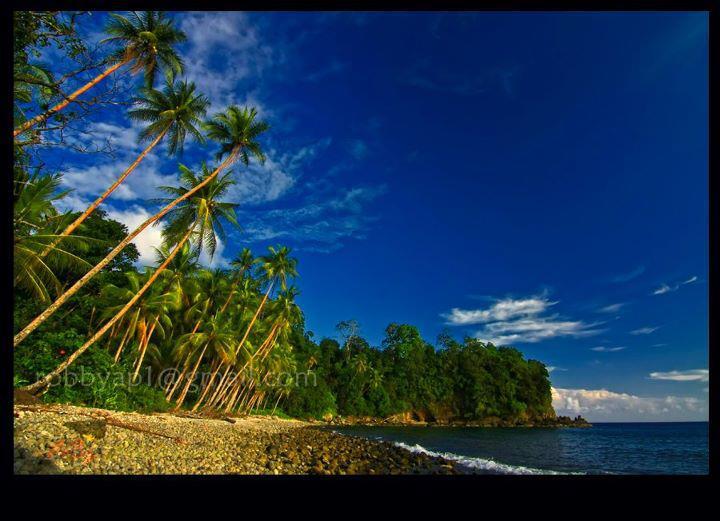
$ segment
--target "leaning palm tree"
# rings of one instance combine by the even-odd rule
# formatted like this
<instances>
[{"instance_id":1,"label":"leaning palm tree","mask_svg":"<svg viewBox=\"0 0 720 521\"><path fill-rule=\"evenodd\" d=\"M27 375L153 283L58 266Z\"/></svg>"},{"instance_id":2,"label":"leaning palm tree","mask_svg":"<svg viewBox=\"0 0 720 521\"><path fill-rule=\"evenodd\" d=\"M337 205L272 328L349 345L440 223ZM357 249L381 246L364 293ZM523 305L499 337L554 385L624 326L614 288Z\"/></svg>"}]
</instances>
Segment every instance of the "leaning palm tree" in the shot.
<instances>
[{"instance_id":1,"label":"leaning palm tree","mask_svg":"<svg viewBox=\"0 0 720 521\"><path fill-rule=\"evenodd\" d=\"M233 269L232 276L232 284L226 300L219 312L220 314L224 313L236 292L237 288L243 279L245 274L256 262L251 252L248 248L243 248L241 251L231 263Z\"/></svg>"},{"instance_id":2,"label":"leaning palm tree","mask_svg":"<svg viewBox=\"0 0 720 521\"><path fill-rule=\"evenodd\" d=\"M187 380L186 384L176 401L176 408L181 407L187 395L189 389L195 378L198 369L205 355L209 351L213 356L220 357L227 357L227 353L231 351L235 342L235 338L231 331L227 328L227 324L216 317L212 317L206 321L205 326L199 331L185 335L178 340L178 349L181 356L189 358L195 358L195 362L191 373Z\"/></svg>"},{"instance_id":3,"label":"leaning palm tree","mask_svg":"<svg viewBox=\"0 0 720 521\"><path fill-rule=\"evenodd\" d=\"M165 242L174 245L173 250L163 263L159 265L145 283L125 305L88 340L53 371L24 389L34 393L46 388L54 378L61 374L72 362L98 340L123 317L153 284L187 241L193 240L195 250L199 251L205 246L212 254L216 240L215 235L218 231L218 224L221 218L226 220L232 224L237 225L232 204L218 201L228 190L232 182L227 174L221 178L209 173L204 179L198 176L190 175L181 176L184 183L194 185L181 188L188 196L171 216L170 221L163 231Z\"/></svg>"},{"instance_id":4,"label":"leaning palm tree","mask_svg":"<svg viewBox=\"0 0 720 521\"><path fill-rule=\"evenodd\" d=\"M73 269L74 270L87 269L90 265L78 255L87 245L88 238L74 237L65 239L62 245L58 244L62 238L58 233L71 218L71 214L59 214L52 203L61 199L69 192L57 192L61 176L43 176L37 173L29 176L24 176L16 187L17 191L14 205L13 226L14 286L25 290L41 302L50 302L50 288L60 295L62 286L55 274L57 270ZM41 253L46 250L46 257L43 261ZM66 246L71 246L76 252L69 251Z\"/></svg>"},{"instance_id":5,"label":"leaning palm tree","mask_svg":"<svg viewBox=\"0 0 720 521\"><path fill-rule=\"evenodd\" d=\"M288 277L293 277L297 276L297 260L289 256L290 249L285 246L276 248L269 246L270 255L259 257L260 269L260 274L264 279L268 285L266 292L255 314L250 322L240 343L240 347L242 347L265 304L276 282L279 281L282 289L286 290Z\"/></svg>"},{"instance_id":6,"label":"leaning palm tree","mask_svg":"<svg viewBox=\"0 0 720 521\"><path fill-rule=\"evenodd\" d=\"M173 47L187 39L185 33L174 26L173 22L165 17L164 13L155 11L146 11L141 14L134 12L128 18L114 13L110 14L111 19L105 30L111 36L101 42L117 43L121 46L107 58L107 62L113 64L86 84L76 90L62 101L43 113L25 122L15 129L13 135L15 137L60 111L88 90L125 65L129 65L132 74L144 71L146 87L152 87L159 67L164 68L168 77L173 77L183 72L183 63Z\"/></svg>"},{"instance_id":7,"label":"leaning palm tree","mask_svg":"<svg viewBox=\"0 0 720 521\"><path fill-rule=\"evenodd\" d=\"M130 166L83 212L62 232L63 237L69 235L106 199L114 192L117 188L136 168L153 148L168 134L170 139L168 149L170 156L182 151L186 137L189 133L200 143L204 143L204 137L198 128L210 102L204 95L195 93L194 83L168 81L163 90L144 89L139 97L134 100L138 107L129 111L129 118L147 123L146 127L139 133L141 141L151 140L150 144L144 149ZM44 253L50 251L49 246Z\"/></svg>"},{"instance_id":8,"label":"leaning palm tree","mask_svg":"<svg viewBox=\"0 0 720 521\"><path fill-rule=\"evenodd\" d=\"M209 138L219 141L221 149L217 157L227 156L214 171L195 187L184 192L158 212L146 220L127 236L94 267L76 282L14 337L14 347L21 342L119 254L130 242L146 228L160 219L176 207L191 197L214 179L223 170L239 159L247 166L251 155L261 161L266 158L256 139L269 128L267 123L255 120L257 113L255 109L242 109L232 105L225 113L219 113L204 125Z\"/></svg>"},{"instance_id":9,"label":"leaning palm tree","mask_svg":"<svg viewBox=\"0 0 720 521\"><path fill-rule=\"evenodd\" d=\"M180 307L180 294L173 286L168 288L149 292L135 304L132 312L125 315L116 325L119 326L117 333L123 332L123 336L115 354L115 362L119 358L126 341L135 336L137 340L137 352L133 381L137 377L150 342L155 331L163 338L172 325L170 312ZM112 284L105 286L100 295L109 302L103 314L103 318L112 318L123 308L126 301L134 296L153 273L153 269L147 269L143 275L133 272L126 273L128 287L118 287Z\"/></svg>"},{"instance_id":10,"label":"leaning palm tree","mask_svg":"<svg viewBox=\"0 0 720 521\"><path fill-rule=\"evenodd\" d=\"M297 260L289 256L290 249L284 246L277 248L269 247L270 255L266 256L261 256L258 260L261 265L258 273L263 277L268 285L267 289L257 309L249 323L242 338L239 343L236 351L239 352L243 349L250 333L267 301L276 282L280 281L281 289L286 290L288 277L297 277ZM238 372L228 386L238 381L247 366L255 358L254 354L250 359ZM265 342L258 347L258 352L262 351L271 340L271 335L268 335ZM233 395L231 394L230 403L233 403Z\"/></svg>"}]
</instances>

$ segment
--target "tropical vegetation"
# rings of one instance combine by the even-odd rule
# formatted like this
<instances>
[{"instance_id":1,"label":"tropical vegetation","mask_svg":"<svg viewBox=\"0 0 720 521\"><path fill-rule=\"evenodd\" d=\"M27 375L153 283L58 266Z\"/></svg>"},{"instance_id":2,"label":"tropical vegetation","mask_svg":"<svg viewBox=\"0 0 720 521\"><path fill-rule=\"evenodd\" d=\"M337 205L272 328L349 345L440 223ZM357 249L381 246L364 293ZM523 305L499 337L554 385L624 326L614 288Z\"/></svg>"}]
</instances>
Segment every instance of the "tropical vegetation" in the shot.
<instances>
[{"instance_id":1,"label":"tropical vegetation","mask_svg":"<svg viewBox=\"0 0 720 521\"><path fill-rule=\"evenodd\" d=\"M151 11L111 16L102 45L105 57L84 69L101 71L71 94L63 94L65 83L76 76L72 72L54 71L38 59L43 48L52 44L73 59L86 53L88 45L75 32L76 13L15 12L13 242L15 387L49 401L62 401L123 410L176 410L228 414L259 412L326 419L335 415L384 417L406 413L418 418L463 419L506 418L528 420L553 416L547 370L540 362L525 359L519 351L467 338L461 343L444 334L434 346L422 339L415 326L390 323L381 346L371 347L352 320L337 325L341 341L327 337L315 343L297 299L298 263L291 249L281 244L256 253L245 246L226 267L210 269L200 260L215 257L219 241L228 242L228 229L240 227L235 210L237 203L228 199L232 187L251 162L264 162L263 140L270 128L252 107L230 106L207 117L210 101L183 77L183 62L176 46L186 39L170 16ZM76 127L87 123L87 114L75 110L86 92L125 67L132 74L144 72L126 117L143 125L139 138L148 144L130 165L118 165L117 179L81 212L61 211L68 192L60 190L62 175L32 162L34 150L56 126L72 120ZM150 216L133 230L110 218L102 204L162 141L171 156L181 155L188 137L212 154L198 165L177 164L177 185L156 187L167 196L147 203ZM161 224L163 241L156 249L156 263L139 267L139 253L132 241L147 227ZM157 71L164 72L164 83L156 89Z\"/></svg>"}]
</instances>

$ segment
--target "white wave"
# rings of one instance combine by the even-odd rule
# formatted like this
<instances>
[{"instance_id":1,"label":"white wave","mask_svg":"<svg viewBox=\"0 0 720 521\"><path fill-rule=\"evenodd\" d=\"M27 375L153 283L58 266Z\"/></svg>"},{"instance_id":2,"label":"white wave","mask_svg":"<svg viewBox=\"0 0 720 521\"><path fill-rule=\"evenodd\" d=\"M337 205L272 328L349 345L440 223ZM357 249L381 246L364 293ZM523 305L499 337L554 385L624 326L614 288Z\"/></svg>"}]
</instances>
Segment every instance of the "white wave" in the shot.
<instances>
[{"instance_id":1,"label":"white wave","mask_svg":"<svg viewBox=\"0 0 720 521\"><path fill-rule=\"evenodd\" d=\"M584 474L573 472L563 472L539 469L528 467L511 465L500 463L490 459L464 456L452 453L446 453L430 451L418 444L412 446L401 442L394 442L395 445L411 452L420 453L435 457L439 457L456 462L465 467L471 469L484 470L501 474L536 475L543 475L550 474L554 475L565 474Z\"/></svg>"}]
</instances>

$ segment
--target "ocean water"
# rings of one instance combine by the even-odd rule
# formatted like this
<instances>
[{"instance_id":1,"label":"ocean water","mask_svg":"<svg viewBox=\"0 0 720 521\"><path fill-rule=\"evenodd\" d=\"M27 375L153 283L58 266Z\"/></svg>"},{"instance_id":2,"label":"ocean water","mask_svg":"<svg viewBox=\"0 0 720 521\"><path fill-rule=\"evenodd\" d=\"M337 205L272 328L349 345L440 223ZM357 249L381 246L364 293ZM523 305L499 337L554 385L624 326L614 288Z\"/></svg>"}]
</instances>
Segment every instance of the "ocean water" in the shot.
<instances>
[{"instance_id":1,"label":"ocean water","mask_svg":"<svg viewBox=\"0 0 720 521\"><path fill-rule=\"evenodd\" d=\"M598 423L589 428L494 428L354 426L333 428L335 432L392 442L411 451L422 452L451 459L478 472L497 474L705 474L709 473L708 422L679 422L675 423Z\"/></svg>"}]
</instances>

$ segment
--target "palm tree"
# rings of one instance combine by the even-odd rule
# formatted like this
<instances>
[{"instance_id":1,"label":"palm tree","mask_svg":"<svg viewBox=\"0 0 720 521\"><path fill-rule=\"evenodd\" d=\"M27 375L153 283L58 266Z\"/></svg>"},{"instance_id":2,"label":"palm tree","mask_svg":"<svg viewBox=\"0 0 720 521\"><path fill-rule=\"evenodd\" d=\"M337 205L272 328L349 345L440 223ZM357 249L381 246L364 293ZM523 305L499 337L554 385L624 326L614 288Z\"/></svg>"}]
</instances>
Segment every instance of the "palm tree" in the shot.
<instances>
[{"instance_id":1,"label":"palm tree","mask_svg":"<svg viewBox=\"0 0 720 521\"><path fill-rule=\"evenodd\" d=\"M205 139L197 127L205 115L209 102L203 94L195 94L195 83L168 81L162 92L154 89L143 89L141 96L135 98L135 103L140 106L128 112L131 118L149 124L140 133L141 141L152 140L129 167L82 213L60 234L66 236L71 234L136 168L153 148L161 141L166 134L170 136L169 149L170 156L182 151L188 132L200 143L204 143ZM44 253L52 249L48 247Z\"/></svg>"},{"instance_id":2,"label":"palm tree","mask_svg":"<svg viewBox=\"0 0 720 521\"><path fill-rule=\"evenodd\" d=\"M25 122L14 130L13 136L16 137L64 108L88 90L125 65L130 65L130 72L134 74L144 70L146 87L152 87L159 67L165 68L168 77L173 77L183 72L183 63L173 47L187 39L185 33L173 25L172 21L165 17L164 13L155 11L146 11L141 14L134 12L129 18L114 13L110 14L111 19L105 30L111 36L101 42L119 43L120 47L108 57L108 63L113 64L100 74L45 112Z\"/></svg>"},{"instance_id":3,"label":"palm tree","mask_svg":"<svg viewBox=\"0 0 720 521\"><path fill-rule=\"evenodd\" d=\"M292 326L300 321L302 315L299 309L294 303L295 297L299 294L293 286L280 293L271 306L272 310L268 322L269 328L264 340L239 371L237 375L241 375L247 366L253 363L257 357L261 364L267 357L278 339L287 340L287 336ZM231 411L236 402L234 397L238 395L239 388L231 395L226 407L226 412ZM252 380L249 386L253 386L258 383ZM239 385L242 387L242 380Z\"/></svg>"},{"instance_id":4,"label":"palm tree","mask_svg":"<svg viewBox=\"0 0 720 521\"><path fill-rule=\"evenodd\" d=\"M162 231L166 243L175 245L167 259L159 265L145 283L125 305L101 328L87 341L54 370L36 382L24 389L30 392L36 392L47 387L54 377L59 375L79 356L106 333L118 321L124 316L152 285L186 243L194 236L194 248L199 252L205 244L212 254L216 240L217 226L221 217L226 219L233 224L237 225L232 208L218 200L229 188L232 183L228 178L230 174L218 179L213 173L204 178L191 175L181 176L183 182L190 186L179 188L187 195L178 211L171 215L169 225ZM178 223L186 227L184 231Z\"/></svg>"},{"instance_id":5,"label":"palm tree","mask_svg":"<svg viewBox=\"0 0 720 521\"><path fill-rule=\"evenodd\" d=\"M247 165L251 155L263 162L265 157L257 141L258 137L270 127L264 122L255 120L257 114L255 109L241 109L232 105L225 113L219 113L204 125L209 137L219 141L221 149L217 156L219 160L227 153L225 160L207 177L199 184L190 190L185 192L145 221L126 237L94 267L76 282L14 337L14 347L21 342L110 262L138 235L146 228L156 222L181 203L191 197L209 183L222 171L239 158Z\"/></svg>"},{"instance_id":6,"label":"palm tree","mask_svg":"<svg viewBox=\"0 0 720 521\"><path fill-rule=\"evenodd\" d=\"M180 295L176 288L171 287L165 290L150 292L136 303L133 312L124 316L117 324L124 333L120 344L115 355L115 362L119 359L122 350L126 341L133 336L137 336L138 344L138 352L135 364L135 370L132 378L135 380L139 372L149 344L156 329L162 338L172 326L172 321L169 315L171 311L180 308ZM104 287L101 294L104 298L119 304L107 306L102 318L110 318L116 315L124 306L124 302L131 298L139 291L145 280L152 276L153 270L149 269L142 275L132 272L125 273L128 283L128 288L121 288L111 284Z\"/></svg>"},{"instance_id":7,"label":"palm tree","mask_svg":"<svg viewBox=\"0 0 720 521\"><path fill-rule=\"evenodd\" d=\"M297 276L297 259L289 257L290 249L284 246L277 248L269 247L270 255L266 256L261 256L258 260L260 266L261 276L264 278L268 285L266 292L255 314L249 324L239 346L241 348L264 306L272 290L275 283L279 281L282 289L285 290L287 285L287 278Z\"/></svg>"},{"instance_id":8,"label":"palm tree","mask_svg":"<svg viewBox=\"0 0 720 521\"><path fill-rule=\"evenodd\" d=\"M247 248L243 248L241 251L231 263L233 270L233 280L230 291L225 302L219 312L220 314L224 313L236 291L237 287L243 279L245 273L254 265L256 261L253 257L251 251Z\"/></svg>"},{"instance_id":9,"label":"palm tree","mask_svg":"<svg viewBox=\"0 0 720 521\"><path fill-rule=\"evenodd\" d=\"M185 335L179 339L178 350L181 357L189 360L196 356L196 360L191 373L183 390L176 401L176 408L181 407L189 389L196 376L197 370L204 356L208 349L218 357L227 358L227 353L231 351L236 340L234 336L228 329L223 321L215 317L212 317L205 322L204 327L199 331ZM200 351L199 355L195 354Z\"/></svg>"},{"instance_id":10,"label":"palm tree","mask_svg":"<svg viewBox=\"0 0 720 521\"><path fill-rule=\"evenodd\" d=\"M58 230L63 228L71 217L70 213L60 215L52 204L66 196L68 192L57 193L60 181L60 175L42 176L36 173L30 176L25 176L16 183L16 199L14 204L13 225L14 286L22 288L41 302L50 302L50 286L58 294L62 292L62 287L54 272L59 269L87 269L90 265L75 253L67 250L65 244L81 251L86 248L88 239L79 237L65 238L62 248L59 244L63 238L58 234ZM46 251L47 258L42 261L41 252Z\"/></svg>"},{"instance_id":11,"label":"palm tree","mask_svg":"<svg viewBox=\"0 0 720 521\"><path fill-rule=\"evenodd\" d=\"M164 276L169 286L176 288L180 295L184 305L190 306L190 292L187 283L192 280L191 275L197 272L200 268L197 252L192 249L190 244L186 242L175 256L171 259L164 272ZM172 249L166 244L162 244L159 248L155 248L156 265L163 264L166 259L170 256Z\"/></svg>"}]
</instances>

